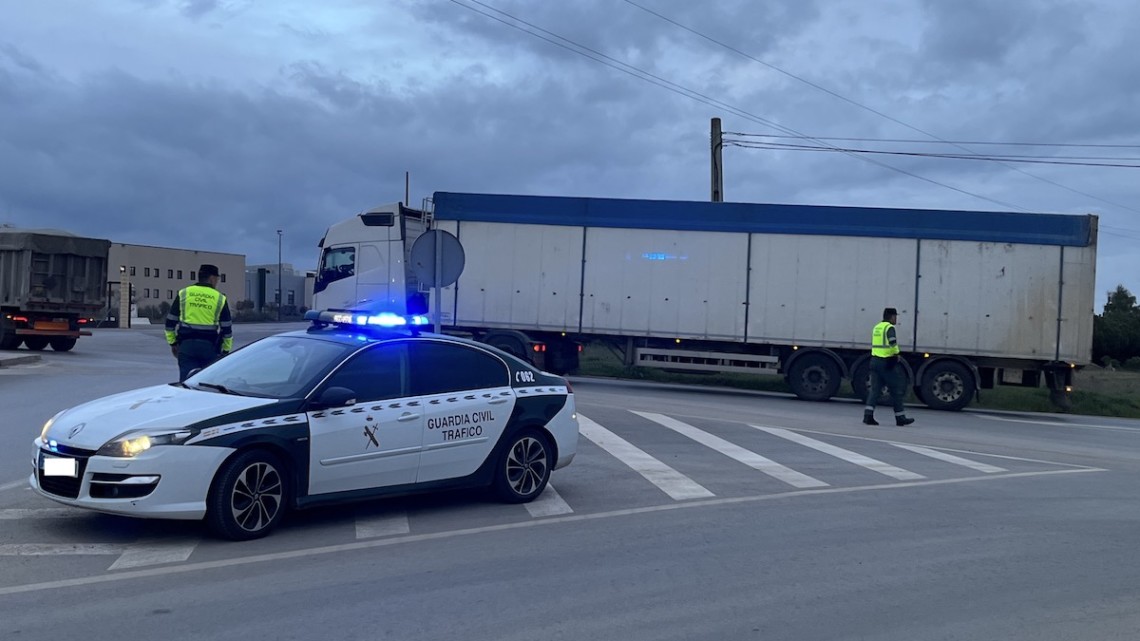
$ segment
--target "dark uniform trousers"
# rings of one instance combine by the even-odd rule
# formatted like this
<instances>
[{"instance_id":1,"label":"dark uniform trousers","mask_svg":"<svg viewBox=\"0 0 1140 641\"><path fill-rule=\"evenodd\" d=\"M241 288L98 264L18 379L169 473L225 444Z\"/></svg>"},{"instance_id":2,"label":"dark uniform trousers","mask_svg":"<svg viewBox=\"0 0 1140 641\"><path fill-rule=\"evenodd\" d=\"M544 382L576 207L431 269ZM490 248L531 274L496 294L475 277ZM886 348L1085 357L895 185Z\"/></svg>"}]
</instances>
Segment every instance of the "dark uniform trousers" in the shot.
<instances>
[{"instance_id":1,"label":"dark uniform trousers","mask_svg":"<svg viewBox=\"0 0 1140 641\"><path fill-rule=\"evenodd\" d=\"M870 361L870 384L868 392L867 407L873 410L877 404L882 387L886 385L889 389L896 416L904 415L905 409L904 404L906 393L906 377L902 367L897 358L872 357Z\"/></svg>"}]
</instances>

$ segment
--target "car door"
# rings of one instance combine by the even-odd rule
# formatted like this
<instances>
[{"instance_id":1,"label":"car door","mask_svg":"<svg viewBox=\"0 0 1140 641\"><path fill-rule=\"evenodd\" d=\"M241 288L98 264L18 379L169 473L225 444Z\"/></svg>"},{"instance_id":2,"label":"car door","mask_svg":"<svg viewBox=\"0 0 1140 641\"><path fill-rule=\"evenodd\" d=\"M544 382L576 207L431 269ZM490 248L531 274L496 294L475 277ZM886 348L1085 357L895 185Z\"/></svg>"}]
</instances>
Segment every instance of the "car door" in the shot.
<instances>
[{"instance_id":1,"label":"car door","mask_svg":"<svg viewBox=\"0 0 1140 641\"><path fill-rule=\"evenodd\" d=\"M324 409L309 412L310 438L309 494L313 495L407 484L415 481L423 441L424 409L419 402L405 398L409 379L407 345L400 343L381 343L357 353L336 370L317 391L315 398L323 391L332 387L343 387L356 392L356 403L349 407Z\"/></svg>"},{"instance_id":2,"label":"car door","mask_svg":"<svg viewBox=\"0 0 1140 641\"><path fill-rule=\"evenodd\" d=\"M511 415L515 398L506 364L498 357L476 347L453 342L423 340L410 343L409 349L411 394L422 402L425 413L424 445L417 482L463 477L476 471L487 457L503 432Z\"/></svg>"}]
</instances>

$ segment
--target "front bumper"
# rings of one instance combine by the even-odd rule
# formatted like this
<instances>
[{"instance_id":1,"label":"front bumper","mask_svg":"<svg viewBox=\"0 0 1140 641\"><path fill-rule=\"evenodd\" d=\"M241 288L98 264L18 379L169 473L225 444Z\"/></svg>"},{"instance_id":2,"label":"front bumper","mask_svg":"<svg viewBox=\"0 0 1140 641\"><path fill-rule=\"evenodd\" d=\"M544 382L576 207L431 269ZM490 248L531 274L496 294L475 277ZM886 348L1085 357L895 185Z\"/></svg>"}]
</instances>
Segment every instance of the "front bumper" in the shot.
<instances>
[{"instance_id":1,"label":"front bumper","mask_svg":"<svg viewBox=\"0 0 1140 641\"><path fill-rule=\"evenodd\" d=\"M40 495L63 504L113 514L147 518L198 520L205 516L207 498L212 481L219 467L234 450L223 447L177 445L155 447L133 458L126 458L54 452L42 447L36 438L32 459L32 471L28 483ZM75 477L45 476L44 471L44 457L76 458L77 473ZM102 498L126 495L130 498Z\"/></svg>"}]
</instances>

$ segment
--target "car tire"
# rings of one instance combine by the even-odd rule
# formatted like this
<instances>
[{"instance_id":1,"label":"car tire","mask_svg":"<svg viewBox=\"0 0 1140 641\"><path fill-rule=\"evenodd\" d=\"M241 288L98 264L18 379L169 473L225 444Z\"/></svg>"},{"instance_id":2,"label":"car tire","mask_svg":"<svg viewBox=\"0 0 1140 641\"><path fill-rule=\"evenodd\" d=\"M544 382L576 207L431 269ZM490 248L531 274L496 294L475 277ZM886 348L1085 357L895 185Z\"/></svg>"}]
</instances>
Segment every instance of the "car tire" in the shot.
<instances>
[{"instance_id":1,"label":"car tire","mask_svg":"<svg viewBox=\"0 0 1140 641\"><path fill-rule=\"evenodd\" d=\"M532 501L542 493L547 485L554 462L553 451L548 438L538 430L528 429L520 432L508 439L496 467L494 481L494 490L500 500L507 503L524 503Z\"/></svg>"},{"instance_id":2,"label":"car tire","mask_svg":"<svg viewBox=\"0 0 1140 641\"><path fill-rule=\"evenodd\" d=\"M216 535L234 541L249 540L264 537L279 524L286 509L289 495L288 478L285 467L275 455L265 450L251 450L238 454L225 462L215 477L207 501L207 525Z\"/></svg>"}]
</instances>

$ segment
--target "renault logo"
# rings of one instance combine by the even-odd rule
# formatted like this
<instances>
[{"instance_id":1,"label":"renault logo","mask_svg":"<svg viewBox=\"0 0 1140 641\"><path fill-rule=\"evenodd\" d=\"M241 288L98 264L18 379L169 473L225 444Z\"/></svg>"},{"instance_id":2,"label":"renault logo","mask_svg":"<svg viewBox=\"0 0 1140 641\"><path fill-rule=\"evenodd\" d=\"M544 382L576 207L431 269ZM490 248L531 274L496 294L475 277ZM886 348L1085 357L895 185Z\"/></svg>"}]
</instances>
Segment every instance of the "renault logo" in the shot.
<instances>
[{"instance_id":1,"label":"renault logo","mask_svg":"<svg viewBox=\"0 0 1140 641\"><path fill-rule=\"evenodd\" d=\"M78 433L84 429L86 423L80 423L74 427L68 432L68 437L71 438L75 437Z\"/></svg>"}]
</instances>

